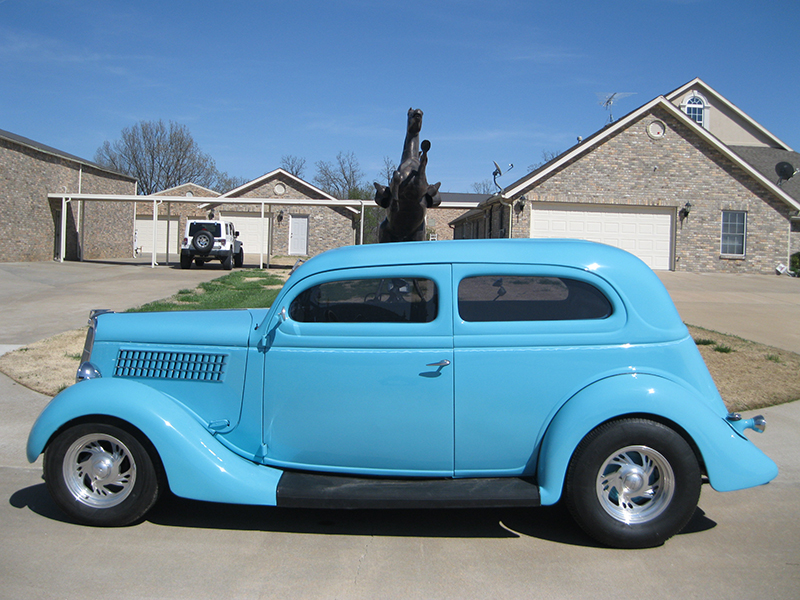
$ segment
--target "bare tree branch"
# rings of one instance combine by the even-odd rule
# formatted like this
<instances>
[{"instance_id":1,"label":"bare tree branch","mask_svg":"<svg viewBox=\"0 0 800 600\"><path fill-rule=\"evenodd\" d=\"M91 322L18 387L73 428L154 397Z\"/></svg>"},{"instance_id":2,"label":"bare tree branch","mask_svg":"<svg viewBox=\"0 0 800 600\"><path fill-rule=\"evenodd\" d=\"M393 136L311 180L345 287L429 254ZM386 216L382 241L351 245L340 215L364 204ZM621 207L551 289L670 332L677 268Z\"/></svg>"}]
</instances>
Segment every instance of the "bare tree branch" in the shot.
<instances>
[{"instance_id":1,"label":"bare tree branch","mask_svg":"<svg viewBox=\"0 0 800 600\"><path fill-rule=\"evenodd\" d=\"M353 152L338 152L335 163L320 161L316 162L317 173L313 178L318 187L335 198L348 199L368 198L371 193L372 188L365 183L363 173Z\"/></svg>"},{"instance_id":2,"label":"bare tree branch","mask_svg":"<svg viewBox=\"0 0 800 600\"><path fill-rule=\"evenodd\" d=\"M283 155L279 166L289 173L301 179L304 177L306 161L305 158L298 157L291 155Z\"/></svg>"},{"instance_id":3,"label":"bare tree branch","mask_svg":"<svg viewBox=\"0 0 800 600\"><path fill-rule=\"evenodd\" d=\"M167 124L160 121L142 121L131 127L123 128L120 139L113 142L105 141L95 153L95 162L136 178L138 182L138 189L141 194L151 194L189 182L212 189L235 183L239 180L219 172L212 157L201 151L187 127L171 121Z\"/></svg>"}]
</instances>

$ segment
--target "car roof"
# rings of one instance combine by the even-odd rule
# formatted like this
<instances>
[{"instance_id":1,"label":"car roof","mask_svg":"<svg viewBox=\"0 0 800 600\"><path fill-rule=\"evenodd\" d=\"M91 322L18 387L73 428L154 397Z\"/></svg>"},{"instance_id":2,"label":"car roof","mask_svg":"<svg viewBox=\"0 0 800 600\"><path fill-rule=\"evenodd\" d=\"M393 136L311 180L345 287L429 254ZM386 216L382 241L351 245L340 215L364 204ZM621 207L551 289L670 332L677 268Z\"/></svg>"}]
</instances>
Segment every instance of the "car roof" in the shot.
<instances>
[{"instance_id":1,"label":"car roof","mask_svg":"<svg viewBox=\"0 0 800 600\"><path fill-rule=\"evenodd\" d=\"M663 284L648 266L638 258L622 249L598 243L581 240L555 239L492 239L488 240L461 240L373 244L343 247L328 251L314 257L303 264L291 275L290 284L318 273L361 267L433 264L464 264L469 263L507 265L546 265L573 268L596 275L613 287L626 304L630 316L638 316L644 326L665 332L672 340L686 335L686 330Z\"/></svg>"},{"instance_id":2,"label":"car roof","mask_svg":"<svg viewBox=\"0 0 800 600\"><path fill-rule=\"evenodd\" d=\"M555 239L491 239L375 244L342 247L317 255L298 268L304 277L313 272L362 266L384 266L410 264L451 263L538 264L562 265L599 272L608 266L618 265L639 270L643 267L649 270L639 259L624 251L614 247L581 240Z\"/></svg>"}]
</instances>

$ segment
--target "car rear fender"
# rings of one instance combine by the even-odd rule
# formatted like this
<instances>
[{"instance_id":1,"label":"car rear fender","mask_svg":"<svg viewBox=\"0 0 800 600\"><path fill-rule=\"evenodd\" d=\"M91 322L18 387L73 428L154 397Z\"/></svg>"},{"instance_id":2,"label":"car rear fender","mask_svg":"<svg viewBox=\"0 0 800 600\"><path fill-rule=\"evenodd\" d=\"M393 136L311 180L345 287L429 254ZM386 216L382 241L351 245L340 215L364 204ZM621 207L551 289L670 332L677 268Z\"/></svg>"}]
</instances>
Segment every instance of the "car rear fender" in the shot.
<instances>
[{"instance_id":1,"label":"car rear fender","mask_svg":"<svg viewBox=\"0 0 800 600\"><path fill-rule=\"evenodd\" d=\"M92 417L117 419L136 427L154 446L163 465L171 491L179 496L198 500L238 504L275 505L277 484L283 471L253 463L235 453L218 442L209 429L187 408L172 398L138 382L103 378L80 382L64 390L49 403L38 418L29 435L27 445L27 458L32 463L44 451L54 434L72 422Z\"/></svg>"},{"instance_id":2,"label":"car rear fender","mask_svg":"<svg viewBox=\"0 0 800 600\"><path fill-rule=\"evenodd\" d=\"M658 376L642 374L626 374L607 378L585 388L572 397L556 414L545 433L540 449L537 472L542 504L554 504L560 499L567 470L573 453L583 438L601 423L628 416L648 417L671 426L686 437L698 453L713 488L718 491L731 491L768 483L777 475L777 466L752 443L729 425L724 414L716 414L690 390L670 380Z\"/></svg>"}]
</instances>

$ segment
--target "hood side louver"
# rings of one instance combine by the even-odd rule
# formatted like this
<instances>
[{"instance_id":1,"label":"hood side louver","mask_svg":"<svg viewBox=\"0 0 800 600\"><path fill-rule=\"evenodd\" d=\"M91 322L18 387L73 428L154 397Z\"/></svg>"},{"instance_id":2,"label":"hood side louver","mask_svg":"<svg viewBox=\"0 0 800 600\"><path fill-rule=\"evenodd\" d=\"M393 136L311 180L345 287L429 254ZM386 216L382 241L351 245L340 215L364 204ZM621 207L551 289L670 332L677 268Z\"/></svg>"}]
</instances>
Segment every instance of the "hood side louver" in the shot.
<instances>
[{"instance_id":1,"label":"hood side louver","mask_svg":"<svg viewBox=\"0 0 800 600\"><path fill-rule=\"evenodd\" d=\"M115 377L147 378L221 382L224 375L227 355L221 354L171 352L140 350L120 350L118 355L114 372Z\"/></svg>"}]
</instances>

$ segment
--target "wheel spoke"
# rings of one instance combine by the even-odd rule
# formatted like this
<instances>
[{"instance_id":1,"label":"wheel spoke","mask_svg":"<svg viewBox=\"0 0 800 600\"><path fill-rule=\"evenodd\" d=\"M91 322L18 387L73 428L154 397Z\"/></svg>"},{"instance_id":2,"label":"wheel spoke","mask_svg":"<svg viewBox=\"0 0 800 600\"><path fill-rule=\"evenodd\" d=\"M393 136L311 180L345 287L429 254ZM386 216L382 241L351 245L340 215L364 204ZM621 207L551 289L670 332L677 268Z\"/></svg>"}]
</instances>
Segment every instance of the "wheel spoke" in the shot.
<instances>
[{"instance_id":1,"label":"wheel spoke","mask_svg":"<svg viewBox=\"0 0 800 600\"><path fill-rule=\"evenodd\" d=\"M82 503L95 507L107 508L121 503L131 493L136 477L136 466L130 451L120 440L108 435L98 434L77 439L67 452L64 459L64 475L67 486L74 497Z\"/></svg>"},{"instance_id":2,"label":"wheel spoke","mask_svg":"<svg viewBox=\"0 0 800 600\"><path fill-rule=\"evenodd\" d=\"M669 506L673 493L671 469L665 458L654 449L644 446L629 446L618 451L608 457L598 472L596 491L602 506L606 512L616 519L628 523L646 522L654 518Z\"/></svg>"}]
</instances>

